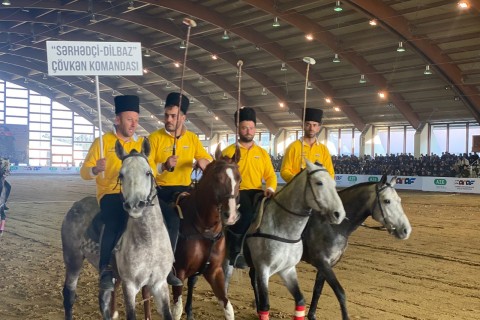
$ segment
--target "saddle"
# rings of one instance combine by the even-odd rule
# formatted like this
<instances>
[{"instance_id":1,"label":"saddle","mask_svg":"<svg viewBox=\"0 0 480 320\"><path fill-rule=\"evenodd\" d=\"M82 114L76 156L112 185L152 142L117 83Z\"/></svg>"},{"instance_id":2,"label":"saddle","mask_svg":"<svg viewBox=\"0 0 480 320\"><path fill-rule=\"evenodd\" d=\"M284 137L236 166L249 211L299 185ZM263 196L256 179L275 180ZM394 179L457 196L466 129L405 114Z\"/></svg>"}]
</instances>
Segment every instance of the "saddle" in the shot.
<instances>
[{"instance_id":1,"label":"saddle","mask_svg":"<svg viewBox=\"0 0 480 320\"><path fill-rule=\"evenodd\" d=\"M254 196L254 217L246 233L246 234L250 234L256 232L260 226L261 222L263 218L264 209L268 204L270 200L270 199L263 196L264 195L260 193Z\"/></svg>"},{"instance_id":2,"label":"saddle","mask_svg":"<svg viewBox=\"0 0 480 320\"><path fill-rule=\"evenodd\" d=\"M84 234L83 240L81 244L81 249L92 254L99 255L100 253L100 243L101 235L103 231L104 225L100 217L100 212L98 212L92 220L92 221L86 230Z\"/></svg>"}]
</instances>

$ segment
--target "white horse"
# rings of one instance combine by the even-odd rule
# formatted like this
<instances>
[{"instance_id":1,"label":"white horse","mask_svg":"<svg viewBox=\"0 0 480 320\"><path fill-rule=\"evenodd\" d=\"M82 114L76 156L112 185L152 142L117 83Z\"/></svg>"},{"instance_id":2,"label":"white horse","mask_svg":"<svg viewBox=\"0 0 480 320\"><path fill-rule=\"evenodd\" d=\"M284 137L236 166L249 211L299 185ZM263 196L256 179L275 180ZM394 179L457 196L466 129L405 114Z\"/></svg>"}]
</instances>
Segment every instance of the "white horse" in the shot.
<instances>
[{"instance_id":1,"label":"white horse","mask_svg":"<svg viewBox=\"0 0 480 320\"><path fill-rule=\"evenodd\" d=\"M172 267L174 258L156 194L155 181L147 159L150 152L150 144L145 138L141 154L134 149L127 155L118 140L116 146L116 154L123 161L119 176L124 200L124 207L129 215L127 226L114 255L118 272L121 279L125 299L127 319L135 319L135 296L143 286L147 286L154 297L158 309L165 320L172 320L169 303L169 296L166 278ZM72 319L72 310L75 299L75 292L79 275L85 258L97 268L99 258L98 243L94 243L85 234L95 215L99 210L98 205L93 197L87 197L75 203L65 216L61 229L64 261L66 269L66 276L63 290L65 314L65 319ZM111 319L109 304L112 291L99 291L100 308L104 319Z\"/></svg>"},{"instance_id":2,"label":"white horse","mask_svg":"<svg viewBox=\"0 0 480 320\"><path fill-rule=\"evenodd\" d=\"M246 237L246 259L251 267L250 275L255 294L255 298L259 319L264 320L269 319L268 281L271 276L278 273L295 300L296 307L294 319L304 319L305 309L305 301L298 284L296 267L302 256L303 247L301 237L303 231L311 215L320 215L329 223L338 224L345 218L345 211L335 188L336 184L325 168L307 161L307 168L300 173L278 192L265 207L262 219L258 230Z\"/></svg>"}]
</instances>

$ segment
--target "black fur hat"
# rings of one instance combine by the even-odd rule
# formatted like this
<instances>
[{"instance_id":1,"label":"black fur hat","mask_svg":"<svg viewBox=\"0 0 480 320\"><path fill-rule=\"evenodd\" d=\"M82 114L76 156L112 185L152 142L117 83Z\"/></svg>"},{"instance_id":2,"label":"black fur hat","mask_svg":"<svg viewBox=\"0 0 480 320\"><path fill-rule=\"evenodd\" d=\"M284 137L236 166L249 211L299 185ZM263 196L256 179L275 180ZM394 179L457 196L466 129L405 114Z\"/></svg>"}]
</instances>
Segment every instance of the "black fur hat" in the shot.
<instances>
[{"instance_id":1,"label":"black fur hat","mask_svg":"<svg viewBox=\"0 0 480 320\"><path fill-rule=\"evenodd\" d=\"M135 95L120 95L122 96L117 96L114 98L115 108L115 114L117 115L122 112L129 111L140 113L139 104L139 97Z\"/></svg>"},{"instance_id":2,"label":"black fur hat","mask_svg":"<svg viewBox=\"0 0 480 320\"><path fill-rule=\"evenodd\" d=\"M172 92L168 94L168 95L165 102L165 108L173 106L177 106L178 107L180 103L180 93L176 92ZM188 98L184 95L182 93L181 97L182 96L181 104L180 108L183 113L183 114L187 114L190 102Z\"/></svg>"},{"instance_id":3,"label":"black fur hat","mask_svg":"<svg viewBox=\"0 0 480 320\"><path fill-rule=\"evenodd\" d=\"M305 119L305 121L312 121L320 123L322 122L323 112L324 111L320 109L306 108Z\"/></svg>"},{"instance_id":4,"label":"black fur hat","mask_svg":"<svg viewBox=\"0 0 480 320\"><path fill-rule=\"evenodd\" d=\"M246 121L253 121L256 125L256 113L254 109L249 107L244 107L240 109L240 115L239 122ZM235 125L237 122L237 112L235 112L234 117Z\"/></svg>"}]
</instances>

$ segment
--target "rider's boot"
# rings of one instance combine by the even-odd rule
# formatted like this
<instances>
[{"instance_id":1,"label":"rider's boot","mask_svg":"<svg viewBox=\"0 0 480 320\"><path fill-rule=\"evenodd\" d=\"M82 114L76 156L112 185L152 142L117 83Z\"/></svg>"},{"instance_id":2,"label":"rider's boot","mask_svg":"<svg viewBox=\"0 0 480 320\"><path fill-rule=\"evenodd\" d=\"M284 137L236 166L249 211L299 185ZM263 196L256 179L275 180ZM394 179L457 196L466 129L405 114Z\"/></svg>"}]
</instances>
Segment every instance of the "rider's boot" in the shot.
<instances>
[{"instance_id":1,"label":"rider's boot","mask_svg":"<svg viewBox=\"0 0 480 320\"><path fill-rule=\"evenodd\" d=\"M169 285L174 286L183 286L183 282L178 278L177 278L175 274L172 266L172 269L168 275L166 280ZM169 227L168 231L172 248L173 253L175 253L177 243L179 234L179 230L171 230Z\"/></svg>"},{"instance_id":2,"label":"rider's boot","mask_svg":"<svg viewBox=\"0 0 480 320\"><path fill-rule=\"evenodd\" d=\"M112 291L114 290L114 285L113 272L112 268L109 265L100 270L102 271L100 273L99 287L101 290Z\"/></svg>"},{"instance_id":3,"label":"rider's boot","mask_svg":"<svg viewBox=\"0 0 480 320\"><path fill-rule=\"evenodd\" d=\"M116 243L116 237L114 231L109 228L108 229L106 225L103 230L102 235L100 242L100 254L99 269L100 273L99 284L99 288L102 290L114 290L113 270L110 264L113 249Z\"/></svg>"},{"instance_id":4,"label":"rider's boot","mask_svg":"<svg viewBox=\"0 0 480 320\"><path fill-rule=\"evenodd\" d=\"M248 267L245 258L243 254L243 248L244 235L231 232L230 233L230 264L234 266L236 268L243 269Z\"/></svg>"}]
</instances>

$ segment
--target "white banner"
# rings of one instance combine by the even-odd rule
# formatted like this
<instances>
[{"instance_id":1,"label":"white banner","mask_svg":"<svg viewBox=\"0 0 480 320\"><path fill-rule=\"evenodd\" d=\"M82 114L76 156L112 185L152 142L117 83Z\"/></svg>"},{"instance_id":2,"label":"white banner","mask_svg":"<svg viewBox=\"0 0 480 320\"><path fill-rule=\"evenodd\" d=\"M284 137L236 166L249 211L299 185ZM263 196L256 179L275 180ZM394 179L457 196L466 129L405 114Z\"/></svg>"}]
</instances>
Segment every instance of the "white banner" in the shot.
<instances>
[{"instance_id":1,"label":"white banner","mask_svg":"<svg viewBox=\"0 0 480 320\"><path fill-rule=\"evenodd\" d=\"M74 76L72 75L111 76L117 75L124 76L143 75L142 56L141 43L136 42L132 43L126 42L91 42L69 41L47 41L46 46L48 66L48 74L52 76Z\"/></svg>"},{"instance_id":2,"label":"white banner","mask_svg":"<svg viewBox=\"0 0 480 320\"><path fill-rule=\"evenodd\" d=\"M11 166L10 171L11 169L11 174L79 174L80 168L78 167L54 167L34 166Z\"/></svg>"},{"instance_id":3,"label":"white banner","mask_svg":"<svg viewBox=\"0 0 480 320\"><path fill-rule=\"evenodd\" d=\"M448 192L469 193L480 193L480 178L453 178L447 177L443 178L433 177L423 177L423 183L422 190L425 191Z\"/></svg>"}]
</instances>

